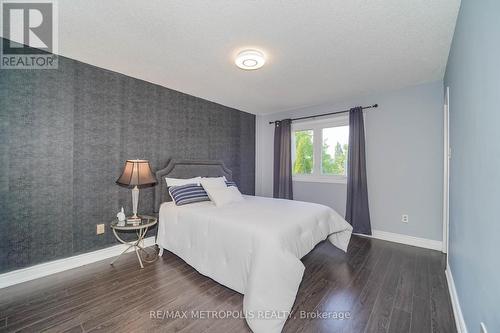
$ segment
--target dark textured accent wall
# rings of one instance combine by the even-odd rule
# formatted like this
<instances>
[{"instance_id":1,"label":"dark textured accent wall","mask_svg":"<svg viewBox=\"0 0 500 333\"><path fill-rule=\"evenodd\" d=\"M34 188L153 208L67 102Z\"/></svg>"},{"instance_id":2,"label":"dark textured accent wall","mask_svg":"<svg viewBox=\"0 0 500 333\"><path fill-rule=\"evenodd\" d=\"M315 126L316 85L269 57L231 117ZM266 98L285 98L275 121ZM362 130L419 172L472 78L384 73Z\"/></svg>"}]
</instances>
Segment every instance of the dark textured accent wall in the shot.
<instances>
[{"instance_id":1,"label":"dark textured accent wall","mask_svg":"<svg viewBox=\"0 0 500 333\"><path fill-rule=\"evenodd\" d=\"M232 172L243 193L254 194L255 160L255 116L250 114L143 81L66 58L59 57L59 70L0 70L0 248L0 272L7 271L106 247L117 243L109 229L102 235L96 235L96 224L108 224L122 205L128 213L132 210L130 190L115 185L125 160L138 158L150 160L154 170L164 167L170 158L195 159L222 159ZM139 211L144 213L153 211L153 188L141 190Z\"/></svg>"}]
</instances>

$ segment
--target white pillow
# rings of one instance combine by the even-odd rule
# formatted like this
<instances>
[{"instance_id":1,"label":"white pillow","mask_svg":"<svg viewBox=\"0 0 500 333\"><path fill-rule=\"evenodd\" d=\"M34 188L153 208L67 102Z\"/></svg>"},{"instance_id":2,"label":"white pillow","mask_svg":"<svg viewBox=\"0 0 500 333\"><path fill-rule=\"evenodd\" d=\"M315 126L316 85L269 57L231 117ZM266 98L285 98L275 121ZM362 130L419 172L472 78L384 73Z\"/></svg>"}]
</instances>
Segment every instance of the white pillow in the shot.
<instances>
[{"instance_id":1,"label":"white pillow","mask_svg":"<svg viewBox=\"0 0 500 333\"><path fill-rule=\"evenodd\" d=\"M228 187L227 186L221 187L209 187L205 189L211 201L218 207L234 202L238 202L244 199L242 195L238 189L234 186Z\"/></svg>"},{"instance_id":2,"label":"white pillow","mask_svg":"<svg viewBox=\"0 0 500 333\"><path fill-rule=\"evenodd\" d=\"M186 179L175 178L171 178L165 177L166 182L168 187L175 186L180 186L190 184L195 184L200 185L200 183L201 177L197 177Z\"/></svg>"},{"instance_id":3,"label":"white pillow","mask_svg":"<svg viewBox=\"0 0 500 333\"><path fill-rule=\"evenodd\" d=\"M201 178L200 182L204 189L207 191L207 188L214 188L223 187L227 187L226 183L225 182L225 177L206 177L202 178Z\"/></svg>"}]
</instances>

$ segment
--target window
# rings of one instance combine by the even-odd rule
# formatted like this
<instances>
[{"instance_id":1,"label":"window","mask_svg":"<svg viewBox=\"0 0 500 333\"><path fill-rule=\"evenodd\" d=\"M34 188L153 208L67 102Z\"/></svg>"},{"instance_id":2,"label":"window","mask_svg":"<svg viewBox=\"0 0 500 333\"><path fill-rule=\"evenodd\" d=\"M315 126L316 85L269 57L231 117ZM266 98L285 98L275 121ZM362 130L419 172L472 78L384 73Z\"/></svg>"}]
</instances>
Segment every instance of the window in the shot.
<instances>
[{"instance_id":1,"label":"window","mask_svg":"<svg viewBox=\"0 0 500 333\"><path fill-rule=\"evenodd\" d=\"M349 130L347 117L337 117L337 118L326 120L318 120L303 122L292 123L292 172L294 181L327 182L346 183L347 169L348 146Z\"/></svg>"}]
</instances>

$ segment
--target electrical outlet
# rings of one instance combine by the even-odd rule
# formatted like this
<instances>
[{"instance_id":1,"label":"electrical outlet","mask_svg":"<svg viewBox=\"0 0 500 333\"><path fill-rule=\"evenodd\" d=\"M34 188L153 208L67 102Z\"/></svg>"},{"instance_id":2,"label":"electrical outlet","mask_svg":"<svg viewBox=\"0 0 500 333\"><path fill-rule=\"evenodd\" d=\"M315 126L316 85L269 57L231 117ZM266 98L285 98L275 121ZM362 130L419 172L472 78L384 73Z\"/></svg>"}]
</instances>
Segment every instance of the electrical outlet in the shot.
<instances>
[{"instance_id":1,"label":"electrical outlet","mask_svg":"<svg viewBox=\"0 0 500 333\"><path fill-rule=\"evenodd\" d=\"M487 330L485 325L482 321L480 324L480 333L487 333Z\"/></svg>"},{"instance_id":2,"label":"electrical outlet","mask_svg":"<svg viewBox=\"0 0 500 333\"><path fill-rule=\"evenodd\" d=\"M409 216L407 214L403 214L402 216L401 214L401 222L406 223L410 222L409 221Z\"/></svg>"},{"instance_id":3,"label":"electrical outlet","mask_svg":"<svg viewBox=\"0 0 500 333\"><path fill-rule=\"evenodd\" d=\"M103 224L97 224L96 227L96 234L99 235L105 233L105 225Z\"/></svg>"}]
</instances>

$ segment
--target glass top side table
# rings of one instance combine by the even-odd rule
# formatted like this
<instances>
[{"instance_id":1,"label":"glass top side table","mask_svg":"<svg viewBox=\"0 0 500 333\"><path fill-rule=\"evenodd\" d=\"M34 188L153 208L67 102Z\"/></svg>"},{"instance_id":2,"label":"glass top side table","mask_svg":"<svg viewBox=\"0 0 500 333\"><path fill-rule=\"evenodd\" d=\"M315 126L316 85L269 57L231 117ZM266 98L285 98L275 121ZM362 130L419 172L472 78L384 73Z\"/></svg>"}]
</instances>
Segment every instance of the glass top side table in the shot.
<instances>
[{"instance_id":1,"label":"glass top side table","mask_svg":"<svg viewBox=\"0 0 500 333\"><path fill-rule=\"evenodd\" d=\"M110 225L114 235L118 241L128 246L123 252L110 263L111 265L125 253L131 248L133 248L137 256L141 268L144 268L143 262L150 263L155 261L158 257L156 251L154 250L155 254L153 259L148 259L147 256L149 255L144 245L144 239L149 228L153 226L157 223L156 217L144 215L141 215L141 220L136 223L132 224L124 222L120 222L117 220L112 221ZM130 241L126 241L121 238L117 233L121 231L135 231L136 233L137 239Z\"/></svg>"}]
</instances>

